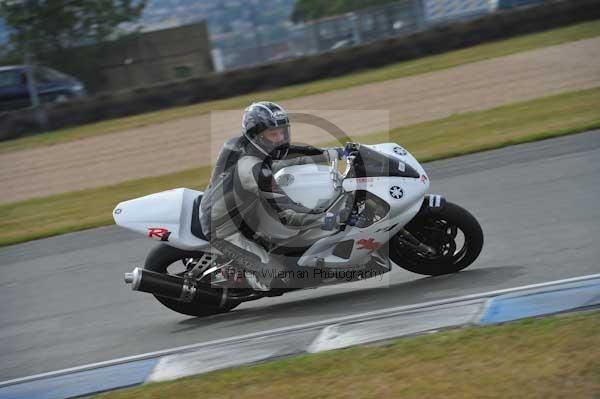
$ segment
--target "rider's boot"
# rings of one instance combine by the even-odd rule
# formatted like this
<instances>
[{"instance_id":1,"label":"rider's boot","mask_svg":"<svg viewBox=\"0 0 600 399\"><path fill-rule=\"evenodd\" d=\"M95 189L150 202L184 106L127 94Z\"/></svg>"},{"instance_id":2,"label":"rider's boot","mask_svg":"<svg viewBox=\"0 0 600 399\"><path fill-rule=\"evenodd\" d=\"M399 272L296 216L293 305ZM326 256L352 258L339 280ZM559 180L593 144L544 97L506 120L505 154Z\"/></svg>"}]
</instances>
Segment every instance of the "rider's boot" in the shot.
<instances>
[{"instance_id":1,"label":"rider's boot","mask_svg":"<svg viewBox=\"0 0 600 399\"><path fill-rule=\"evenodd\" d=\"M239 232L224 239L211 240L211 244L228 258L245 269L245 274L246 280L250 286L256 290L263 291L269 291L278 272L281 268L270 261L269 255L265 249L257 244L243 237Z\"/></svg>"}]
</instances>

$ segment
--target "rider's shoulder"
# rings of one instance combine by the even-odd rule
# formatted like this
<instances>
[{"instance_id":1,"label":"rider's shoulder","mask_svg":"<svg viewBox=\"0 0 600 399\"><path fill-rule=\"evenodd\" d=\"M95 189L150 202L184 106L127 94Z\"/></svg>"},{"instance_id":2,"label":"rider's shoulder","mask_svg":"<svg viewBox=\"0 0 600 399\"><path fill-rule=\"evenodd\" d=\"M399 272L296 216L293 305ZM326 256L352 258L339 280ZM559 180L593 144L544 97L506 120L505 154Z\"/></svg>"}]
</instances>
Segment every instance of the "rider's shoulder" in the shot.
<instances>
[{"instance_id":1,"label":"rider's shoulder","mask_svg":"<svg viewBox=\"0 0 600 399\"><path fill-rule=\"evenodd\" d=\"M264 164L264 163L263 159L251 154L243 154L238 160L238 166L240 166L246 168L252 168L257 164Z\"/></svg>"}]
</instances>

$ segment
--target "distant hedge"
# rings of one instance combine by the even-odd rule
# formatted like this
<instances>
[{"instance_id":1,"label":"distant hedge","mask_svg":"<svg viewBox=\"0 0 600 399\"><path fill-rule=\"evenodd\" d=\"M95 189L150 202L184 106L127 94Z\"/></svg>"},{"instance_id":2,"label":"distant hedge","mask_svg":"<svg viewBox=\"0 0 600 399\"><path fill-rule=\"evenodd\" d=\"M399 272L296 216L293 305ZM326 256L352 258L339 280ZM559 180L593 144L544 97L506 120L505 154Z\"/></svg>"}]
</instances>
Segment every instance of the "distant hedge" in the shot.
<instances>
[{"instance_id":1,"label":"distant hedge","mask_svg":"<svg viewBox=\"0 0 600 399\"><path fill-rule=\"evenodd\" d=\"M48 106L48 129L55 129L147 112L169 107L185 105L321 79L339 76L358 71L467 47L482 43L550 29L589 20L600 19L600 0L566 0L549 2L540 5L493 13L470 21L443 25L402 37L388 39L348 49L293 60L215 74L199 78L117 93L100 95L81 102ZM37 126L31 109L0 114L0 140L5 140L36 132Z\"/></svg>"}]
</instances>

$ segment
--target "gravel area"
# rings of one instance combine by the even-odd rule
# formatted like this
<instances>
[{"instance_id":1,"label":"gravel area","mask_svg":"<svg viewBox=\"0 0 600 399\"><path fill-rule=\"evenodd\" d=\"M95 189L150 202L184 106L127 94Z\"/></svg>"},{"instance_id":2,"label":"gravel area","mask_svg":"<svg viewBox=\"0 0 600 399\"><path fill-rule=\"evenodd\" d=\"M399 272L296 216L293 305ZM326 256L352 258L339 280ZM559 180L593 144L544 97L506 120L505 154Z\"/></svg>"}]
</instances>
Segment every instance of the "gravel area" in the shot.
<instances>
[{"instance_id":1,"label":"gravel area","mask_svg":"<svg viewBox=\"0 0 600 399\"><path fill-rule=\"evenodd\" d=\"M594 38L469 64L450 69L293 99L280 103L291 112L315 112L354 136L441 118L457 113L483 110L507 104L565 92L600 86L600 38ZM155 176L210 164L223 141L238 134L242 110L202 115L51 146L14 152L0 155L0 204L69 191L104 186L142 177ZM333 138L322 130L305 124L296 124L293 128L293 141L316 144Z\"/></svg>"}]
</instances>

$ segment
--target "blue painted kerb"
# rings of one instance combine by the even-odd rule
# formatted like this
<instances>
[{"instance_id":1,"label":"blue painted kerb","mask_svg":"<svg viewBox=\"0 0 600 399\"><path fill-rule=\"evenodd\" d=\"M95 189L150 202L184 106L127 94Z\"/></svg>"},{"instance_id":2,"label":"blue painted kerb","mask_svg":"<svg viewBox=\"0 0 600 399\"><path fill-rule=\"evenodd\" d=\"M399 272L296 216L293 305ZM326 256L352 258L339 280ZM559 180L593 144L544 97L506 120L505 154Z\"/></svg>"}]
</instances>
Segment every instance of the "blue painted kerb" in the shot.
<instances>
[{"instance_id":1,"label":"blue painted kerb","mask_svg":"<svg viewBox=\"0 0 600 399\"><path fill-rule=\"evenodd\" d=\"M503 295L491 299L487 309L481 318L479 324L485 325L538 316L582 308L600 305L600 279L582 281L559 285L553 288L549 287L542 289L519 293Z\"/></svg>"},{"instance_id":2,"label":"blue painted kerb","mask_svg":"<svg viewBox=\"0 0 600 399\"><path fill-rule=\"evenodd\" d=\"M0 388L0 399L60 399L91 394L114 389L143 384L153 370L159 359L154 358L92 369L20 383ZM487 307L479 322L484 325L549 314L586 307L600 305L600 277L579 282L567 283L503 295L490 299Z\"/></svg>"},{"instance_id":3,"label":"blue painted kerb","mask_svg":"<svg viewBox=\"0 0 600 399\"><path fill-rule=\"evenodd\" d=\"M143 384L159 359L148 359L89 370L77 372L60 376L46 378L0 388L0 399L61 399L90 394L125 387Z\"/></svg>"}]
</instances>

